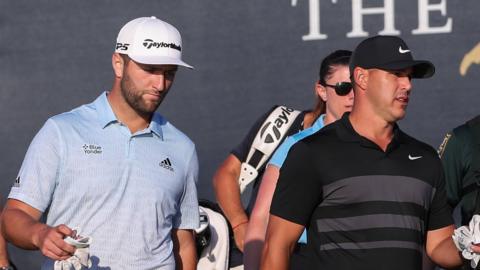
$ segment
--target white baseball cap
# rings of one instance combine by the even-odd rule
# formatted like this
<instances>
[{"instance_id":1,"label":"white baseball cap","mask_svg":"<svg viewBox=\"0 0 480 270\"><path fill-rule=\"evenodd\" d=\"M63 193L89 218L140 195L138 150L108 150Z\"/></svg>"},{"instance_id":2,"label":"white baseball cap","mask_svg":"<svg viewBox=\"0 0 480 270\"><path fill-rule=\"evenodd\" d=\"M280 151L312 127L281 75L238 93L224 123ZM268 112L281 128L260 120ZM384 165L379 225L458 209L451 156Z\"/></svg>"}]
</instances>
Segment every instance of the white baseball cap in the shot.
<instances>
[{"instance_id":1,"label":"white baseball cap","mask_svg":"<svg viewBox=\"0 0 480 270\"><path fill-rule=\"evenodd\" d=\"M184 66L188 68L194 68L181 60L182 43L181 36L177 29L170 24L153 16L151 17L141 17L130 21L122 27L117 37L117 42L115 48L115 53L125 54L135 61L143 64L162 65L177 65Z\"/></svg>"}]
</instances>

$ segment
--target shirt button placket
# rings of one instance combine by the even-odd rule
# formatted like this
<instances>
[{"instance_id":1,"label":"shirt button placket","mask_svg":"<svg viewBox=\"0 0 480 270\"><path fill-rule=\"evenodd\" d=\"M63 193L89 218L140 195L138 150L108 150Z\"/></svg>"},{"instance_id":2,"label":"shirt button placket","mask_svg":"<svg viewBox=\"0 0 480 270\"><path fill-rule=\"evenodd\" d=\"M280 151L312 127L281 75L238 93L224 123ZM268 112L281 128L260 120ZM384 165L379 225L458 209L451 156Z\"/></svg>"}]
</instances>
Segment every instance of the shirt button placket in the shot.
<instances>
[{"instance_id":1,"label":"shirt button placket","mask_svg":"<svg viewBox=\"0 0 480 270\"><path fill-rule=\"evenodd\" d=\"M126 149L126 154L127 160L131 160L132 158L132 148L133 138L135 137L130 136L127 142Z\"/></svg>"}]
</instances>

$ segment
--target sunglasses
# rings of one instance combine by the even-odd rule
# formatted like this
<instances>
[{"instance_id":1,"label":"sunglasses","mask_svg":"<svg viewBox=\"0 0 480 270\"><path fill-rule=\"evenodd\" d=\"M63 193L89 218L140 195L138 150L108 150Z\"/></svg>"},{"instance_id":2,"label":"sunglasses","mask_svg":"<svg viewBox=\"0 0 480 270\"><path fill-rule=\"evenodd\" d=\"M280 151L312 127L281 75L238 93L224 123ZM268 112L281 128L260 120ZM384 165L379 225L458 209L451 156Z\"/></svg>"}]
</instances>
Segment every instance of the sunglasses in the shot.
<instances>
[{"instance_id":1,"label":"sunglasses","mask_svg":"<svg viewBox=\"0 0 480 270\"><path fill-rule=\"evenodd\" d=\"M342 96L348 95L352 89L352 85L351 82L339 82L334 85L326 84L326 83L323 85L329 87L334 88L334 89L337 95Z\"/></svg>"}]
</instances>

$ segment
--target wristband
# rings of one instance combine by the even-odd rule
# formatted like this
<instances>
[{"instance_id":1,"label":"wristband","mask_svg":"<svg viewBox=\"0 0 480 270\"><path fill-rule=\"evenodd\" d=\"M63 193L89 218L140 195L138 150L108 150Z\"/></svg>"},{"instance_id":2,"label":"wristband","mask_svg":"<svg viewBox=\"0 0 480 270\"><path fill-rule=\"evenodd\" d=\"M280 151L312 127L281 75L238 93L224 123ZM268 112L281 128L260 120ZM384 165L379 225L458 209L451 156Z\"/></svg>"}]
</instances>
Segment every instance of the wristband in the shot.
<instances>
[{"instance_id":1,"label":"wristband","mask_svg":"<svg viewBox=\"0 0 480 270\"><path fill-rule=\"evenodd\" d=\"M248 220L241 222L238 224L232 227L232 229L233 231L240 226L244 224L248 223Z\"/></svg>"}]
</instances>

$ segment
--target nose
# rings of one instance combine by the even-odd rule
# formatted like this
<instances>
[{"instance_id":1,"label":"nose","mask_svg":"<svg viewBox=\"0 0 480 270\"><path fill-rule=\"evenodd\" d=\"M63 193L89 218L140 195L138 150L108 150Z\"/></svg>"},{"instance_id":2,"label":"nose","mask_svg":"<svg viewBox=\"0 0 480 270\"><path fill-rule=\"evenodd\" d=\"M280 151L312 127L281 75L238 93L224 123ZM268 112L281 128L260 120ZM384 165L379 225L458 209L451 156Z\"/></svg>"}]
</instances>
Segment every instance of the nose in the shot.
<instances>
[{"instance_id":1,"label":"nose","mask_svg":"<svg viewBox=\"0 0 480 270\"><path fill-rule=\"evenodd\" d=\"M153 88L158 91L164 91L166 88L166 82L165 75L162 71L162 73L157 73L153 75Z\"/></svg>"},{"instance_id":2,"label":"nose","mask_svg":"<svg viewBox=\"0 0 480 270\"><path fill-rule=\"evenodd\" d=\"M407 91L410 91L412 87L411 80L412 79L408 76L403 76L405 77L400 77L401 83L400 81L401 88Z\"/></svg>"}]
</instances>

